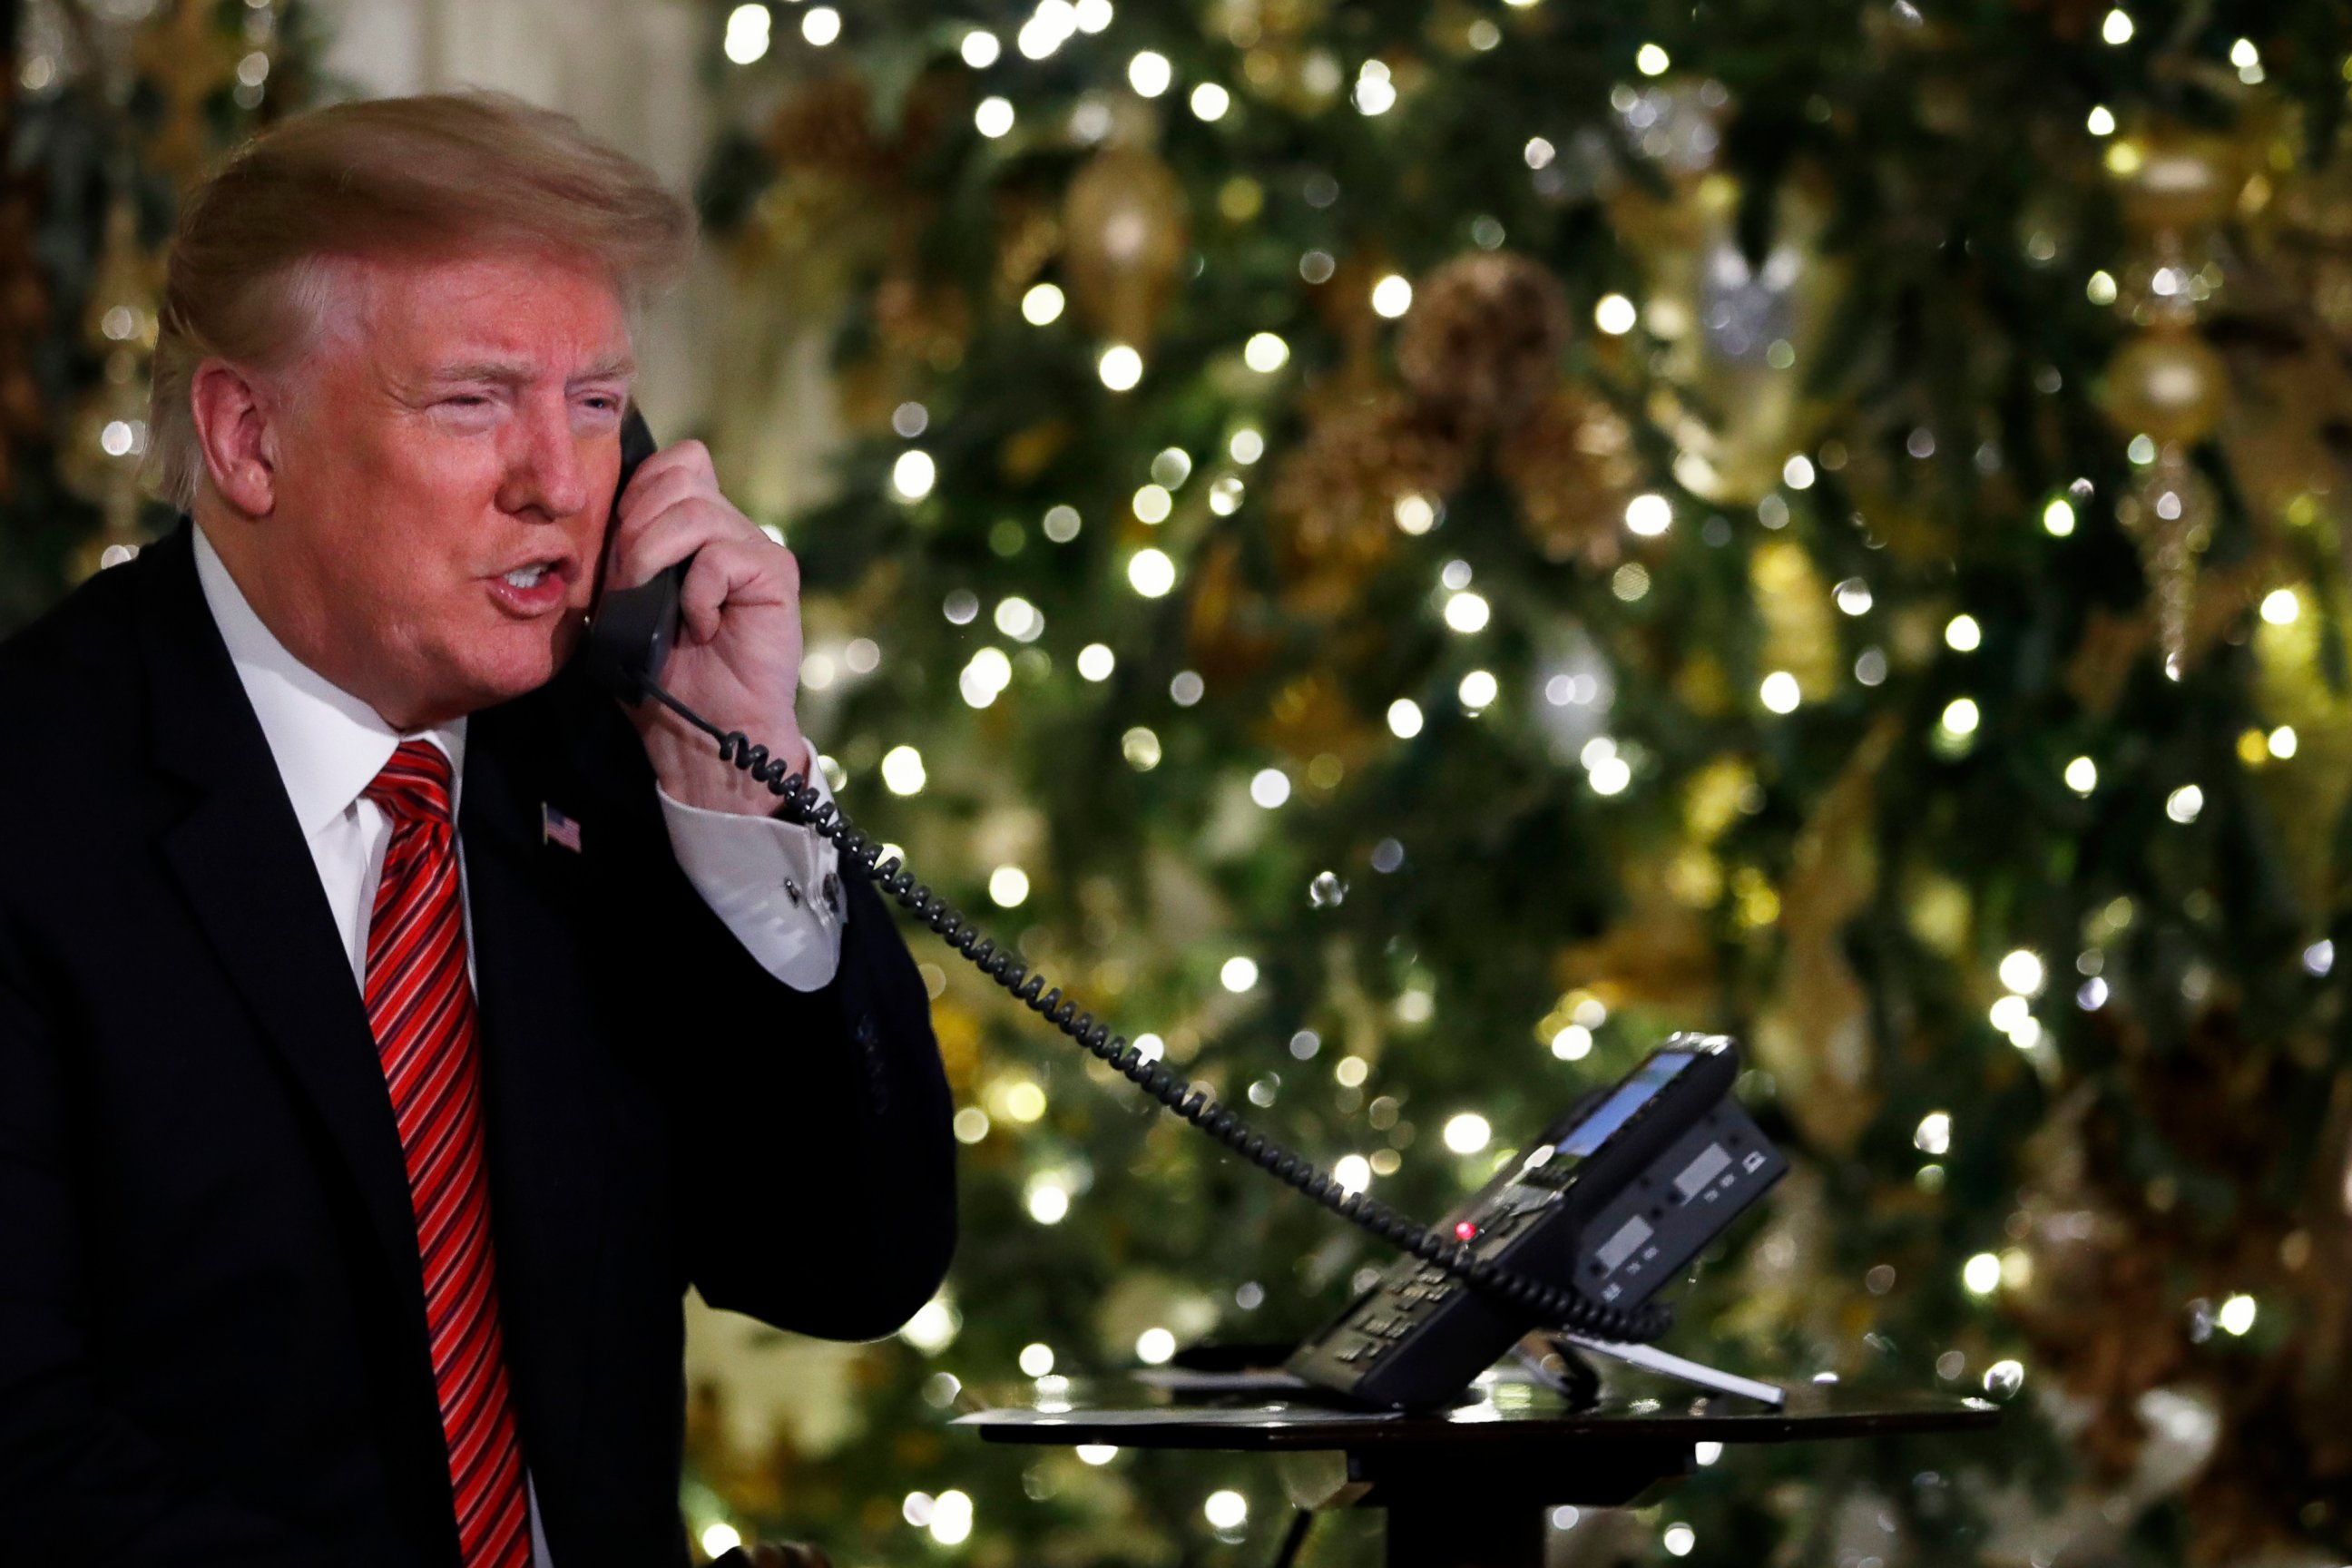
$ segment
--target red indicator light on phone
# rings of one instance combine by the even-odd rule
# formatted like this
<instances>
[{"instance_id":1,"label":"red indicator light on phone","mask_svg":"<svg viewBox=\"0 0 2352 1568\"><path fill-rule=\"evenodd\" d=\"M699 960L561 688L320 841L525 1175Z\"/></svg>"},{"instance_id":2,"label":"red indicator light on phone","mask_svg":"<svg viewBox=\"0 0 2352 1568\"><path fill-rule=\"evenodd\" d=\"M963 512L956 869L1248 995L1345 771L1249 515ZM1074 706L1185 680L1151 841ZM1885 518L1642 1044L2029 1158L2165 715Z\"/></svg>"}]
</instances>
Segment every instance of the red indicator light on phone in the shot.
<instances>
[{"instance_id":1,"label":"red indicator light on phone","mask_svg":"<svg viewBox=\"0 0 2352 1568\"><path fill-rule=\"evenodd\" d=\"M1475 1240L1478 1234L1478 1227L1472 1222L1465 1220L1457 1223L1454 1228L1457 1239L1465 1243Z\"/></svg>"}]
</instances>

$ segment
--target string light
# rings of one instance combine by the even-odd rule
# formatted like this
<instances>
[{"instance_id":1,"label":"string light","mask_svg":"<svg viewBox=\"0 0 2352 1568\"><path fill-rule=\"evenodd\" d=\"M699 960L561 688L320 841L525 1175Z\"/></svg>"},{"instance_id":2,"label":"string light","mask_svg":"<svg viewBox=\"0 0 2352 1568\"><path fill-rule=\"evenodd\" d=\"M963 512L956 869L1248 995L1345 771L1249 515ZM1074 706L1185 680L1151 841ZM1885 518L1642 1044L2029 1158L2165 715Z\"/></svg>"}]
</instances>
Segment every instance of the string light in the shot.
<instances>
[{"instance_id":1,"label":"string light","mask_svg":"<svg viewBox=\"0 0 2352 1568\"><path fill-rule=\"evenodd\" d=\"M961 57L968 66L975 69L983 69L993 64L1000 58L1002 46L995 35L983 29L974 29L966 33L960 47Z\"/></svg>"},{"instance_id":2,"label":"string light","mask_svg":"<svg viewBox=\"0 0 2352 1568\"><path fill-rule=\"evenodd\" d=\"M1802 454L1793 454L1784 462L1782 472L1783 482L1792 489L1802 490L1812 487L1816 478L1815 467L1810 458Z\"/></svg>"},{"instance_id":3,"label":"string light","mask_svg":"<svg viewBox=\"0 0 2352 1568\"><path fill-rule=\"evenodd\" d=\"M1957 652L1973 652L1981 645L1981 628L1973 616L1963 614L1953 617L1947 625L1944 634L1946 644Z\"/></svg>"},{"instance_id":4,"label":"string light","mask_svg":"<svg viewBox=\"0 0 2352 1568\"><path fill-rule=\"evenodd\" d=\"M1932 1156L1941 1156L1948 1152L1951 1121L1948 1113L1940 1110L1928 1113L1916 1126L1913 1141L1916 1148Z\"/></svg>"},{"instance_id":5,"label":"string light","mask_svg":"<svg viewBox=\"0 0 2352 1568\"><path fill-rule=\"evenodd\" d=\"M1021 304L1022 316L1032 325L1045 326L1059 319L1065 309L1065 297L1062 289L1054 284L1047 282L1034 285L1024 294Z\"/></svg>"},{"instance_id":6,"label":"string light","mask_svg":"<svg viewBox=\"0 0 2352 1568\"><path fill-rule=\"evenodd\" d=\"M2260 611L2263 621L2273 626L2290 626L2299 617L2300 606L2298 596L2292 588L2282 587L2272 591L2261 601Z\"/></svg>"},{"instance_id":7,"label":"string light","mask_svg":"<svg viewBox=\"0 0 2352 1568\"><path fill-rule=\"evenodd\" d=\"M1491 1140L1491 1125L1486 1118L1475 1112L1462 1112L1451 1117L1444 1125L1442 1138L1448 1150L1459 1155L1475 1154L1486 1149Z\"/></svg>"},{"instance_id":8,"label":"string light","mask_svg":"<svg viewBox=\"0 0 2352 1568\"><path fill-rule=\"evenodd\" d=\"M942 1545L960 1545L970 1537L973 1525L973 1504L969 1495L958 1489L950 1489L940 1494L933 1506L928 1527L934 1539Z\"/></svg>"},{"instance_id":9,"label":"string light","mask_svg":"<svg viewBox=\"0 0 2352 1568\"><path fill-rule=\"evenodd\" d=\"M1596 301L1593 314L1596 327L1606 335L1620 336L1630 331L1637 322L1637 311L1631 300L1622 294L1612 292L1602 296Z\"/></svg>"},{"instance_id":10,"label":"string light","mask_svg":"<svg viewBox=\"0 0 2352 1568\"><path fill-rule=\"evenodd\" d=\"M2104 105L2095 105L2086 117L2085 126L2090 134L2103 138L2113 134L2117 125L2112 111Z\"/></svg>"},{"instance_id":11,"label":"string light","mask_svg":"<svg viewBox=\"0 0 2352 1568\"><path fill-rule=\"evenodd\" d=\"M2066 538L2074 532L2076 519L2074 508L2065 498L2052 499L2043 510L2042 523L2046 531L2053 537Z\"/></svg>"},{"instance_id":12,"label":"string light","mask_svg":"<svg viewBox=\"0 0 2352 1568\"><path fill-rule=\"evenodd\" d=\"M1962 1281L1965 1289L1972 1295L1984 1296L1998 1289L2001 1281L2001 1268L2000 1259L1990 1253L1979 1253L1969 1258L1963 1268Z\"/></svg>"},{"instance_id":13,"label":"string light","mask_svg":"<svg viewBox=\"0 0 2352 1568\"><path fill-rule=\"evenodd\" d=\"M1116 656L1107 645L1095 643L1081 648L1076 661L1077 671L1083 679L1092 682L1107 680L1116 668Z\"/></svg>"},{"instance_id":14,"label":"string light","mask_svg":"<svg viewBox=\"0 0 2352 1568\"><path fill-rule=\"evenodd\" d=\"M1245 1523L1248 1516L1248 1502L1239 1492L1229 1489L1222 1489L1210 1494L1203 1503L1203 1515L1213 1529L1228 1531L1238 1530Z\"/></svg>"},{"instance_id":15,"label":"string light","mask_svg":"<svg viewBox=\"0 0 2352 1568\"><path fill-rule=\"evenodd\" d=\"M1767 709L1775 713L1783 715L1792 712L1800 706L1801 696L1800 686L1794 675L1787 671L1774 671L1768 674L1760 683L1759 692L1759 700Z\"/></svg>"},{"instance_id":16,"label":"string light","mask_svg":"<svg viewBox=\"0 0 2352 1568\"><path fill-rule=\"evenodd\" d=\"M1636 50L1635 62L1636 68L1643 76L1655 77L1664 74L1670 67L1671 61L1666 50L1654 43L1644 43Z\"/></svg>"},{"instance_id":17,"label":"string light","mask_svg":"<svg viewBox=\"0 0 2352 1568\"><path fill-rule=\"evenodd\" d=\"M2001 959L1998 967L1998 974L2003 985L2011 993L2027 997L2040 995L2045 984L2045 968L2040 957L2030 950L2021 948L2011 952Z\"/></svg>"},{"instance_id":18,"label":"string light","mask_svg":"<svg viewBox=\"0 0 2352 1568\"><path fill-rule=\"evenodd\" d=\"M1155 98L1164 93L1172 83L1173 72L1170 60L1156 51L1145 50L1134 56L1129 64L1128 76L1130 85L1136 92L1146 98Z\"/></svg>"},{"instance_id":19,"label":"string light","mask_svg":"<svg viewBox=\"0 0 2352 1568\"><path fill-rule=\"evenodd\" d=\"M814 47L826 47L837 40L842 30L842 20L839 13L831 7L819 5L812 8L803 16L802 30L804 39Z\"/></svg>"},{"instance_id":20,"label":"string light","mask_svg":"<svg viewBox=\"0 0 2352 1568\"><path fill-rule=\"evenodd\" d=\"M1627 503L1624 517L1628 530L1638 536L1648 538L1663 535L1672 526L1673 508L1664 496L1654 493L1644 493L1634 497Z\"/></svg>"},{"instance_id":21,"label":"string light","mask_svg":"<svg viewBox=\"0 0 2352 1568\"><path fill-rule=\"evenodd\" d=\"M1370 301L1375 313L1386 319L1396 319L1407 314L1414 294L1411 283L1400 275L1391 274L1381 279L1373 287Z\"/></svg>"},{"instance_id":22,"label":"string light","mask_svg":"<svg viewBox=\"0 0 2352 1568\"><path fill-rule=\"evenodd\" d=\"M1195 117L1205 122L1213 122L1223 118L1230 106L1230 95L1225 89L1216 83L1203 82L1194 88L1189 98L1189 105Z\"/></svg>"},{"instance_id":23,"label":"string light","mask_svg":"<svg viewBox=\"0 0 2352 1568\"><path fill-rule=\"evenodd\" d=\"M2249 1294L2233 1294L2225 1300L2215 1317L2216 1325L2234 1337L2242 1337L2253 1328L2258 1313L2257 1302Z\"/></svg>"},{"instance_id":24,"label":"string light","mask_svg":"<svg viewBox=\"0 0 2352 1568\"><path fill-rule=\"evenodd\" d=\"M1174 564L1164 552L1153 548L1138 551L1129 560L1128 575L1130 584L1139 595L1150 599L1163 596L1172 588L1175 579Z\"/></svg>"},{"instance_id":25,"label":"string light","mask_svg":"<svg viewBox=\"0 0 2352 1568\"><path fill-rule=\"evenodd\" d=\"M1104 350L1097 361L1097 375L1107 388L1118 393L1132 390L1140 381L1144 368L1140 353L1129 344L1113 344Z\"/></svg>"},{"instance_id":26,"label":"string light","mask_svg":"<svg viewBox=\"0 0 2352 1568\"><path fill-rule=\"evenodd\" d=\"M1001 138L1009 132L1014 124L1015 113L1013 107L1008 100L1000 96L991 96L982 100L974 110L974 125L982 136L992 139Z\"/></svg>"},{"instance_id":27,"label":"string light","mask_svg":"<svg viewBox=\"0 0 2352 1568\"><path fill-rule=\"evenodd\" d=\"M1270 374L1280 369L1287 361L1289 354L1288 346L1281 337L1270 331L1260 331L1248 339L1244 349L1244 361L1250 370L1262 374Z\"/></svg>"},{"instance_id":28,"label":"string light","mask_svg":"<svg viewBox=\"0 0 2352 1568\"><path fill-rule=\"evenodd\" d=\"M2131 40L2136 30L2133 19L2121 7L2109 10L2103 21L2101 34L2103 40L2110 46L2120 46Z\"/></svg>"},{"instance_id":29,"label":"string light","mask_svg":"<svg viewBox=\"0 0 2352 1568\"><path fill-rule=\"evenodd\" d=\"M929 455L919 449L910 449L899 455L893 466L890 483L894 494L902 501L911 502L922 500L930 493L936 481L936 464Z\"/></svg>"},{"instance_id":30,"label":"string light","mask_svg":"<svg viewBox=\"0 0 2352 1568\"><path fill-rule=\"evenodd\" d=\"M885 785L894 795L909 796L920 793L927 782L926 771L919 752L909 744L892 747L880 761L879 771Z\"/></svg>"},{"instance_id":31,"label":"string light","mask_svg":"<svg viewBox=\"0 0 2352 1568\"><path fill-rule=\"evenodd\" d=\"M1423 716L1418 705L1410 699L1401 698L1390 704L1386 716L1388 725L1392 733L1400 739L1412 739L1420 733L1423 726Z\"/></svg>"},{"instance_id":32,"label":"string light","mask_svg":"<svg viewBox=\"0 0 2352 1568\"><path fill-rule=\"evenodd\" d=\"M771 47L772 15L766 4L740 4L728 16L722 49L730 61L740 66L751 64L764 57Z\"/></svg>"},{"instance_id":33,"label":"string light","mask_svg":"<svg viewBox=\"0 0 2352 1568\"><path fill-rule=\"evenodd\" d=\"M1487 625L1490 616L1490 606L1484 597L1475 592L1464 591L1452 594L1445 602L1444 611L1444 623L1454 631L1466 635L1480 631Z\"/></svg>"},{"instance_id":34,"label":"string light","mask_svg":"<svg viewBox=\"0 0 2352 1568\"><path fill-rule=\"evenodd\" d=\"M2087 796L2095 789L2099 774L2095 762L2087 756L2077 756L2067 763L2063 774L2065 784L2078 795Z\"/></svg>"}]
</instances>

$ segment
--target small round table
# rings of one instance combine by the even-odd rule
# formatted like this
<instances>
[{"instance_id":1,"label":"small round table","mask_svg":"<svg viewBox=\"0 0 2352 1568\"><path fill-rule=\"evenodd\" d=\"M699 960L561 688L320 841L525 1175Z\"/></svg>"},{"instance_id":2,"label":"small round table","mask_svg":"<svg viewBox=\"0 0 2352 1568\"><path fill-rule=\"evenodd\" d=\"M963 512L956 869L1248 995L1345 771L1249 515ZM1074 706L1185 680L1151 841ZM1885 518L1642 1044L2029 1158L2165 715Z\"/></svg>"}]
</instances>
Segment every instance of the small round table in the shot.
<instances>
[{"instance_id":1,"label":"small round table","mask_svg":"<svg viewBox=\"0 0 2352 1568\"><path fill-rule=\"evenodd\" d=\"M1096 1381L1047 1378L1018 1386L966 1392L966 1414L956 1420L991 1442L1047 1446L1100 1445L1272 1453L1292 1502L1304 1509L1384 1508L1388 1568L1543 1568L1547 1510L1555 1506L1622 1507L1692 1470L1696 1443L1780 1443L1990 1428L2000 1421L1999 1408L1980 1399L1813 1384L1791 1385L1780 1410L1734 1397L1636 1396L1618 1389L1580 1410L1542 1384L1504 1379L1479 1384L1473 1402L1440 1412L1358 1412L1319 1403L1304 1384L1279 1375L1153 1373Z\"/></svg>"}]
</instances>

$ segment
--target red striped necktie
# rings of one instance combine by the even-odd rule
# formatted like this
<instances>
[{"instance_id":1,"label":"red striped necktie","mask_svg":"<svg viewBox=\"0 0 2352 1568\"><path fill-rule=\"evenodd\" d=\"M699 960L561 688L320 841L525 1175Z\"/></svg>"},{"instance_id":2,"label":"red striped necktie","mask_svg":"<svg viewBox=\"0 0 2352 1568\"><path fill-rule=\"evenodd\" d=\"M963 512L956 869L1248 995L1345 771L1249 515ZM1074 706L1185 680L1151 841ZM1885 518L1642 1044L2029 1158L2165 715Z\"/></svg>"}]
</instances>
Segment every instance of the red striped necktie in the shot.
<instances>
[{"instance_id":1,"label":"red striped necktie","mask_svg":"<svg viewBox=\"0 0 2352 1568\"><path fill-rule=\"evenodd\" d=\"M477 1017L467 968L448 759L436 745L404 742L366 791L394 825L369 926L364 997L399 1131L415 1217L432 1361L448 1455L456 1517L465 1568L528 1568L530 1552L526 1481L502 1343L485 1163Z\"/></svg>"}]
</instances>

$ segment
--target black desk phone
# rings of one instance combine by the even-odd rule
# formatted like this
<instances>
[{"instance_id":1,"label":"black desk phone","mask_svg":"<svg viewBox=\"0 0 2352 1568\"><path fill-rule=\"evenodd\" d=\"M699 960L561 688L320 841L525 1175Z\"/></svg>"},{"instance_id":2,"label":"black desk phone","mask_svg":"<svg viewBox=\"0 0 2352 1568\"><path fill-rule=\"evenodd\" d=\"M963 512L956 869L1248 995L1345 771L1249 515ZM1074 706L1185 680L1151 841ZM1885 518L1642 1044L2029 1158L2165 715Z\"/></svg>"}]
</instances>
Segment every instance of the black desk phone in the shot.
<instances>
[{"instance_id":1,"label":"black desk phone","mask_svg":"<svg viewBox=\"0 0 2352 1568\"><path fill-rule=\"evenodd\" d=\"M1675 1035L1615 1088L1589 1096L1437 1229L1426 1228L1250 1129L1238 1115L1136 1049L994 942L849 823L797 773L740 731L723 731L662 689L657 679L676 632L683 562L636 588L603 587L580 654L588 671L626 703L655 700L716 742L719 754L779 796L782 813L835 844L843 873L866 879L1019 1001L1183 1120L1269 1173L1405 1253L1375 1287L1292 1354L1289 1372L1354 1401L1395 1408L1426 1407L1450 1401L1528 1331L1549 1327L1593 1341L1638 1343L1658 1338L1672 1322L1654 1294L1788 1169L1732 1095L1738 1048L1724 1036ZM634 406L623 424L621 489L656 445Z\"/></svg>"}]
</instances>

